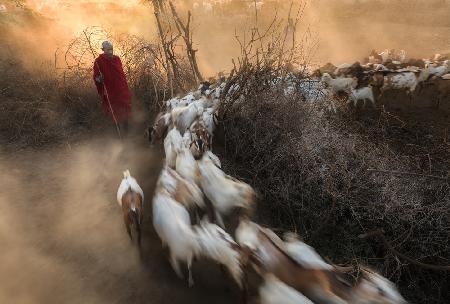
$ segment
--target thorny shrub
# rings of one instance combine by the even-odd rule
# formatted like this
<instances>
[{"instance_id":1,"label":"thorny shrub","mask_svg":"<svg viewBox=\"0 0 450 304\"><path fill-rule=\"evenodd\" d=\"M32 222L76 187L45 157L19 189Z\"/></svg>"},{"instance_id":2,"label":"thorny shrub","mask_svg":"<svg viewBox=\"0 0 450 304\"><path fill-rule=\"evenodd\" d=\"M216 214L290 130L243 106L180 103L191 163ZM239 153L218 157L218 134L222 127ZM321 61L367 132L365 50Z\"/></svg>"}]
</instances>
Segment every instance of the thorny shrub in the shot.
<instances>
[{"instance_id":1,"label":"thorny shrub","mask_svg":"<svg viewBox=\"0 0 450 304\"><path fill-rule=\"evenodd\" d=\"M258 47L266 45L255 34L248 45L242 44L242 54L228 79L220 111L226 170L250 183L262 194L263 200L259 206L259 220L269 226L296 231L323 255L336 263L362 263L371 265L399 285L401 291L409 301L420 303L446 303L450 297L448 288L450 281L448 266L450 262L450 211L449 142L436 134L430 137L430 123L415 124L413 119L401 118L380 108L364 115L355 115L348 112L329 113L326 101L318 95L317 102L306 101L297 82L307 81L307 69L302 69L302 64L285 55L279 35L271 35L268 48ZM418 155L413 154L413 145L429 151L430 169L418 164ZM286 86L297 87L294 93L286 94ZM443 123L436 133L445 131ZM371 233L382 230L382 234Z\"/></svg>"}]
</instances>

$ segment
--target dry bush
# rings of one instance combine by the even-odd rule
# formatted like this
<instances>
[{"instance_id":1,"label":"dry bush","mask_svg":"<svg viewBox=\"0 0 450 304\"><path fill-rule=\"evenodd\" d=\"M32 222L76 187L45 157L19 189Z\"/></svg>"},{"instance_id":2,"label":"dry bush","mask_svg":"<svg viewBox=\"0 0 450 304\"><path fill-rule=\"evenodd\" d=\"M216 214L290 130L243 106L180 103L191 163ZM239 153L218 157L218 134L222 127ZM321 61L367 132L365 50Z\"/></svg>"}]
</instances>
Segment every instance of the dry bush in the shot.
<instances>
[{"instance_id":1,"label":"dry bush","mask_svg":"<svg viewBox=\"0 0 450 304\"><path fill-rule=\"evenodd\" d=\"M2 100L0 116L0 131L2 135L2 142L23 145L39 145L61 141L65 139L84 128L90 128L101 119L98 114L99 108L97 96L77 84L72 82L63 87L55 74L54 69L46 67L33 72L25 69L19 61L15 60L13 55L2 52L3 55L0 60L0 67L3 72L0 81L0 93Z\"/></svg>"},{"instance_id":2,"label":"dry bush","mask_svg":"<svg viewBox=\"0 0 450 304\"><path fill-rule=\"evenodd\" d=\"M450 297L448 288L450 257L450 182L449 142L436 135L445 129L445 121L433 136L429 137L431 123L413 123L416 118L407 119L382 110L363 116L354 113L328 114L325 104L314 105L305 101L299 93L286 94L284 90L293 66L302 68L302 61L297 61L284 50L279 35L272 34L270 47L264 49L256 32L248 44L242 44L242 55L228 81L220 111L223 131L227 170L249 182L259 190L264 198L259 207L259 220L271 226L297 231L323 255L338 263L363 263L373 265L399 285L402 292L411 302L430 303L446 303ZM290 80L289 85L298 86L297 80L306 78L305 73L299 72L295 81ZM369 238L371 232L383 230L383 234L374 234ZM431 163L423 162L427 153ZM358 237L366 233L366 240Z\"/></svg>"}]
</instances>

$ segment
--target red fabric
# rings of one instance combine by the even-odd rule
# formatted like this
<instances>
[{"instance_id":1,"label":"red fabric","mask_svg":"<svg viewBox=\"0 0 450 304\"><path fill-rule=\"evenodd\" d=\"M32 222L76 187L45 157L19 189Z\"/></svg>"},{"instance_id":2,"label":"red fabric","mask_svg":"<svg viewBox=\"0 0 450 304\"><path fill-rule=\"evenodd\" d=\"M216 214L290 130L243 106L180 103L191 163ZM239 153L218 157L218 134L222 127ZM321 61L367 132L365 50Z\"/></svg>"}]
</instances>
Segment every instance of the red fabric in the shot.
<instances>
[{"instance_id":1,"label":"red fabric","mask_svg":"<svg viewBox=\"0 0 450 304\"><path fill-rule=\"evenodd\" d=\"M131 93L129 89L120 58L115 55L111 58L104 54L102 54L94 61L94 73L93 78L99 94L102 99L102 107L105 113L112 113L109 104L110 103L115 117L119 123L128 119L131 112ZM104 84L99 83L94 79L102 73L104 80Z\"/></svg>"}]
</instances>

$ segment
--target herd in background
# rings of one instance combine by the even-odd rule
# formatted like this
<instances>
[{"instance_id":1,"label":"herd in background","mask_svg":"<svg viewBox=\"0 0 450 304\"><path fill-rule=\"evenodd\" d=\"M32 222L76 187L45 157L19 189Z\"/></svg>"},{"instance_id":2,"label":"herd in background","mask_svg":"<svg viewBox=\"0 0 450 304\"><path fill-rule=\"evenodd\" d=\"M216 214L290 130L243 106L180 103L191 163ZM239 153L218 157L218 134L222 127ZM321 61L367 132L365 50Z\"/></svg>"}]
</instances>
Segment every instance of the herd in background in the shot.
<instances>
[{"instance_id":1,"label":"herd in background","mask_svg":"<svg viewBox=\"0 0 450 304\"><path fill-rule=\"evenodd\" d=\"M416 94L419 94L424 85L433 85L436 92L436 96L439 104L446 100L450 100L450 54L445 55L437 54L431 59L416 59L408 58L405 51L386 50L380 53L373 50L367 59L365 59L363 64L356 62L352 64L346 63L336 66L330 63L316 70L312 73L312 77L318 79L326 87L330 94L335 95L341 93L345 93L348 97L348 103L352 102L356 106L359 101L363 101L365 106L366 101L370 101L375 106L376 101L380 99L386 91L392 90L403 91L408 95L411 101Z\"/></svg>"},{"instance_id":2,"label":"herd in background","mask_svg":"<svg viewBox=\"0 0 450 304\"><path fill-rule=\"evenodd\" d=\"M162 144L165 152L165 161L157 182L151 206L144 210L152 210L153 226L162 243L162 247L168 248L170 265L180 278L184 278L180 265L187 266L189 287L193 285L192 263L198 259L206 259L219 264L240 290L244 303L248 298L248 286L258 287L248 279L250 271L262 278L262 283L258 286L259 304L300 303L406 303L392 282L367 267L360 267L356 279L342 268L327 262L311 247L304 243L294 233L286 233L281 240L272 230L261 226L251 220L256 207L258 195L252 187L222 171L220 159L211 151L213 134L217 123L216 113L225 84L220 82L214 86L204 83L198 90L180 98L174 98L166 102L166 110L158 115L147 133L151 143L157 145ZM126 170L117 194L118 202L122 207L125 225L131 238L130 226L134 226L140 239L140 228L144 206L144 194L134 178ZM232 219L240 219L232 237Z\"/></svg>"}]
</instances>

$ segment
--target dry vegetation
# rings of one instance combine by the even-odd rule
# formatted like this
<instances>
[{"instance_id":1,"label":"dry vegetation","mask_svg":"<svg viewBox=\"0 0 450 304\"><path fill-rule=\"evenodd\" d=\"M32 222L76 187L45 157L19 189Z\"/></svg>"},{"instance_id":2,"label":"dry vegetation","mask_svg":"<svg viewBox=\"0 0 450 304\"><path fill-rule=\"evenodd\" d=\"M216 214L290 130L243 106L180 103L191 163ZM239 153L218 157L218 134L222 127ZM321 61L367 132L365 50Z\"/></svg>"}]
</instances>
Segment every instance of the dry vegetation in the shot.
<instances>
[{"instance_id":1,"label":"dry vegetation","mask_svg":"<svg viewBox=\"0 0 450 304\"><path fill-rule=\"evenodd\" d=\"M51 68L44 68L38 72L31 72L23 67L21 63L2 51L0 62L2 73L0 80L0 93L2 101L0 115L1 124L0 129L2 144L11 143L18 145L40 145L64 140L77 133L82 129L89 129L101 119L97 97L92 90L86 90L77 81L62 83L59 78L55 76L55 71Z\"/></svg>"},{"instance_id":2,"label":"dry vegetation","mask_svg":"<svg viewBox=\"0 0 450 304\"><path fill-rule=\"evenodd\" d=\"M221 113L223 133L224 154L228 160L227 169L248 181L262 193L260 220L268 225L297 231L323 254L337 263L364 263L375 266L399 285L403 294L413 303L445 303L450 297L448 292L450 256L450 212L448 208L450 201L450 149L448 131L448 113L428 111L391 113L382 108L364 113L357 111L344 111L337 115L329 115L325 107L307 102L299 94L285 95L283 82L274 87L274 80L286 76L292 66L301 67L307 57L303 51L298 58L283 50L283 33L274 34L260 40L258 34L242 47L242 54L228 82L228 87L239 87L234 93L225 97ZM297 78L307 77L298 72ZM263 47L269 39L269 48Z\"/></svg>"}]
</instances>

